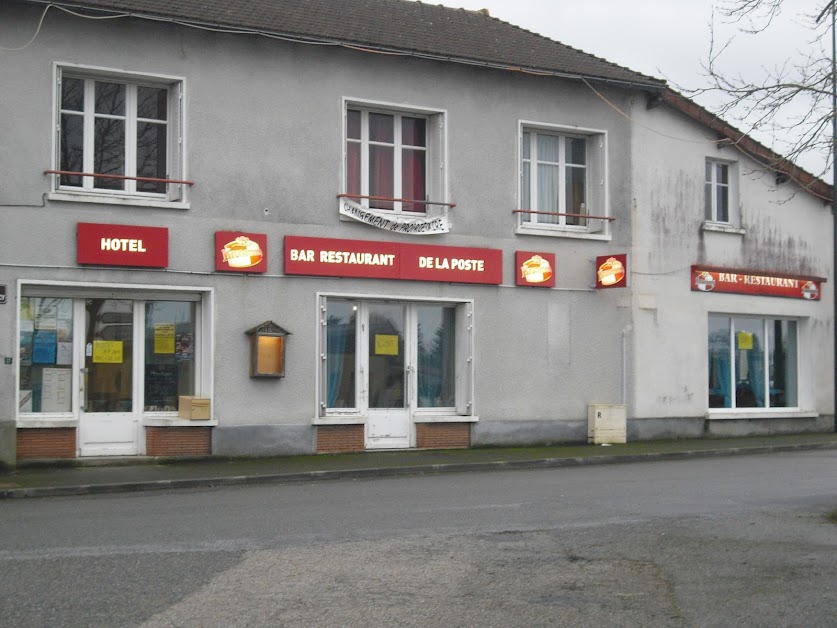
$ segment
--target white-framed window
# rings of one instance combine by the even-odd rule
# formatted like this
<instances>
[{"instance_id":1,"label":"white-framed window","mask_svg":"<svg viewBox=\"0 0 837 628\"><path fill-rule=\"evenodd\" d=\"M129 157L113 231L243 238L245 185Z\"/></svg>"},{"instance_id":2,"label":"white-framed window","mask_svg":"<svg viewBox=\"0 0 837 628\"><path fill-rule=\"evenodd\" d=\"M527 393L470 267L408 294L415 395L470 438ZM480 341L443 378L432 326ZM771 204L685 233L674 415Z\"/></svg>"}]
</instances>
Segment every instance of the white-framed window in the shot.
<instances>
[{"instance_id":1,"label":"white-framed window","mask_svg":"<svg viewBox=\"0 0 837 628\"><path fill-rule=\"evenodd\" d=\"M183 83L180 79L121 73L70 66L56 67L56 128L52 192L60 201L61 195L71 195L74 200L96 200L131 199L149 204L182 203L186 201L188 184L184 179Z\"/></svg>"},{"instance_id":2,"label":"white-framed window","mask_svg":"<svg viewBox=\"0 0 837 628\"><path fill-rule=\"evenodd\" d=\"M751 316L736 316L724 314L710 314L708 328L708 405L709 409L764 408L797 408L799 404L799 359L798 322L792 319Z\"/></svg>"},{"instance_id":3,"label":"white-framed window","mask_svg":"<svg viewBox=\"0 0 837 628\"><path fill-rule=\"evenodd\" d=\"M444 112L351 101L346 101L344 111L344 194L366 208L404 214L432 214L445 206L444 129Z\"/></svg>"},{"instance_id":4,"label":"white-framed window","mask_svg":"<svg viewBox=\"0 0 837 628\"><path fill-rule=\"evenodd\" d=\"M609 219L606 180L606 133L600 131L521 123L519 138L519 192L518 233L533 233L545 235L570 235L585 237L594 234L607 236Z\"/></svg>"},{"instance_id":5,"label":"white-framed window","mask_svg":"<svg viewBox=\"0 0 837 628\"><path fill-rule=\"evenodd\" d=\"M705 193L704 197L705 215L705 220L710 223L716 223L724 225L733 225L736 221L735 209L737 205L737 168L735 163L720 161L712 159L707 159L705 165Z\"/></svg>"},{"instance_id":6,"label":"white-framed window","mask_svg":"<svg viewBox=\"0 0 837 628\"><path fill-rule=\"evenodd\" d=\"M27 282L20 285L18 320L18 417L36 421L49 415L70 417L111 412L124 412L152 416L177 416L180 396L212 396L211 315L210 291L163 287L152 289L67 283Z\"/></svg>"},{"instance_id":7,"label":"white-framed window","mask_svg":"<svg viewBox=\"0 0 837 628\"><path fill-rule=\"evenodd\" d=\"M319 417L362 416L379 409L401 410L413 414L473 416L473 342L472 303L425 300L397 300L335 295L320 295L321 331L317 355L321 358L319 378Z\"/></svg>"}]
</instances>

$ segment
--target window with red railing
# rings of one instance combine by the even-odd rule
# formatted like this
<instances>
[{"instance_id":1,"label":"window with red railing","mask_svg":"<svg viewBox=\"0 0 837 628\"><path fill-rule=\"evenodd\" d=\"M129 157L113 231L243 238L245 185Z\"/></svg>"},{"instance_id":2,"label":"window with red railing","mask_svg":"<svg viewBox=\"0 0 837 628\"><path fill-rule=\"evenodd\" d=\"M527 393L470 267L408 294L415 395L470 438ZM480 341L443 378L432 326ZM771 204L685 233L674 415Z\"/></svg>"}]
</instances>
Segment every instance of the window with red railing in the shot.
<instances>
[{"instance_id":1,"label":"window with red railing","mask_svg":"<svg viewBox=\"0 0 837 628\"><path fill-rule=\"evenodd\" d=\"M45 172L53 177L53 191L60 192L147 197L165 200L183 200L184 189L192 183L183 178L182 130L181 119L182 86L180 82L152 77L132 77L128 81L124 74L97 72L93 75L72 67L59 71L58 84L56 160L55 167Z\"/></svg>"}]
</instances>

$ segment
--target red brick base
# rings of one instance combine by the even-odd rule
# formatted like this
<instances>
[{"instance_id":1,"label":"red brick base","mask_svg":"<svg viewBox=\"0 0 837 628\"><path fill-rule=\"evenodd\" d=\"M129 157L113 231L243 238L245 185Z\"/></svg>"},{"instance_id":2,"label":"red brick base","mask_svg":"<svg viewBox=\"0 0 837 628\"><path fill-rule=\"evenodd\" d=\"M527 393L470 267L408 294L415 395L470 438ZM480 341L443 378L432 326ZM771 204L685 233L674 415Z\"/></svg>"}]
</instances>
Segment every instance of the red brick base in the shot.
<instances>
[{"instance_id":1,"label":"red brick base","mask_svg":"<svg viewBox=\"0 0 837 628\"><path fill-rule=\"evenodd\" d=\"M316 451L319 453L334 453L339 452L362 451L365 449L364 431L364 425L329 425L327 426L317 426L316 431Z\"/></svg>"},{"instance_id":2,"label":"red brick base","mask_svg":"<svg viewBox=\"0 0 837 628\"><path fill-rule=\"evenodd\" d=\"M416 446L420 449L441 449L464 448L470 447L471 423L416 423Z\"/></svg>"},{"instance_id":3,"label":"red brick base","mask_svg":"<svg viewBox=\"0 0 837 628\"><path fill-rule=\"evenodd\" d=\"M211 428L207 427L146 427L146 455L151 456L209 456L211 452Z\"/></svg>"},{"instance_id":4,"label":"red brick base","mask_svg":"<svg viewBox=\"0 0 837 628\"><path fill-rule=\"evenodd\" d=\"M16 456L18 460L37 459L76 458L76 428L23 428L17 429L17 452Z\"/></svg>"}]
</instances>

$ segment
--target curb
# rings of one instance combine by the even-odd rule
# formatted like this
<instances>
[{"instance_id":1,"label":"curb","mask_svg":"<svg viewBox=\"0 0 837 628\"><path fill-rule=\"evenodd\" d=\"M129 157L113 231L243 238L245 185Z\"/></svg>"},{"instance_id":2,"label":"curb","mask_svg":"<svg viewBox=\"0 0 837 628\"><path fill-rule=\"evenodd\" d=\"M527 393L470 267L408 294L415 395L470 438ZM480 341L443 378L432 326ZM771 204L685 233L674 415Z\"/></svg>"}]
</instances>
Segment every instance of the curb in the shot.
<instances>
[{"instance_id":1,"label":"curb","mask_svg":"<svg viewBox=\"0 0 837 628\"><path fill-rule=\"evenodd\" d=\"M472 472L557 468L709 458L816 450L828 450L837 449L837 443L809 443L805 444L727 448L712 450L692 450L662 453L625 454L612 456L600 455L577 457L466 463L444 463L399 467L388 467L339 470L321 470L305 472L213 477L176 480L159 480L83 485L0 489L0 500L9 499L90 495L198 488L209 488L242 485L254 485L329 480L378 478Z\"/></svg>"}]
</instances>

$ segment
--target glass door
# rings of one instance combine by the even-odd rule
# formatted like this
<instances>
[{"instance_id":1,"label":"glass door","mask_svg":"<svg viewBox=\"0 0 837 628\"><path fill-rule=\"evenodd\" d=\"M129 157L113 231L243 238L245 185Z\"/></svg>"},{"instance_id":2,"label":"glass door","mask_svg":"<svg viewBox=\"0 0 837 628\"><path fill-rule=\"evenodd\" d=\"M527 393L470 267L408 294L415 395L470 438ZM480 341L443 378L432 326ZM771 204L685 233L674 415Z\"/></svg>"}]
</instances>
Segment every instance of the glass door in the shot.
<instances>
[{"instance_id":1,"label":"glass door","mask_svg":"<svg viewBox=\"0 0 837 628\"><path fill-rule=\"evenodd\" d=\"M368 307L368 360L367 377L368 403L367 446L371 448L403 448L411 446L411 425L409 409L409 358L406 353L408 344L405 334L407 313L406 304L370 303Z\"/></svg>"},{"instance_id":2,"label":"glass door","mask_svg":"<svg viewBox=\"0 0 837 628\"><path fill-rule=\"evenodd\" d=\"M83 301L84 311L84 330L79 336L83 343L83 367L80 374L80 386L79 439L81 455L129 455L138 453L139 421L135 406L134 361L134 302L130 300L100 299L87 299Z\"/></svg>"}]
</instances>

